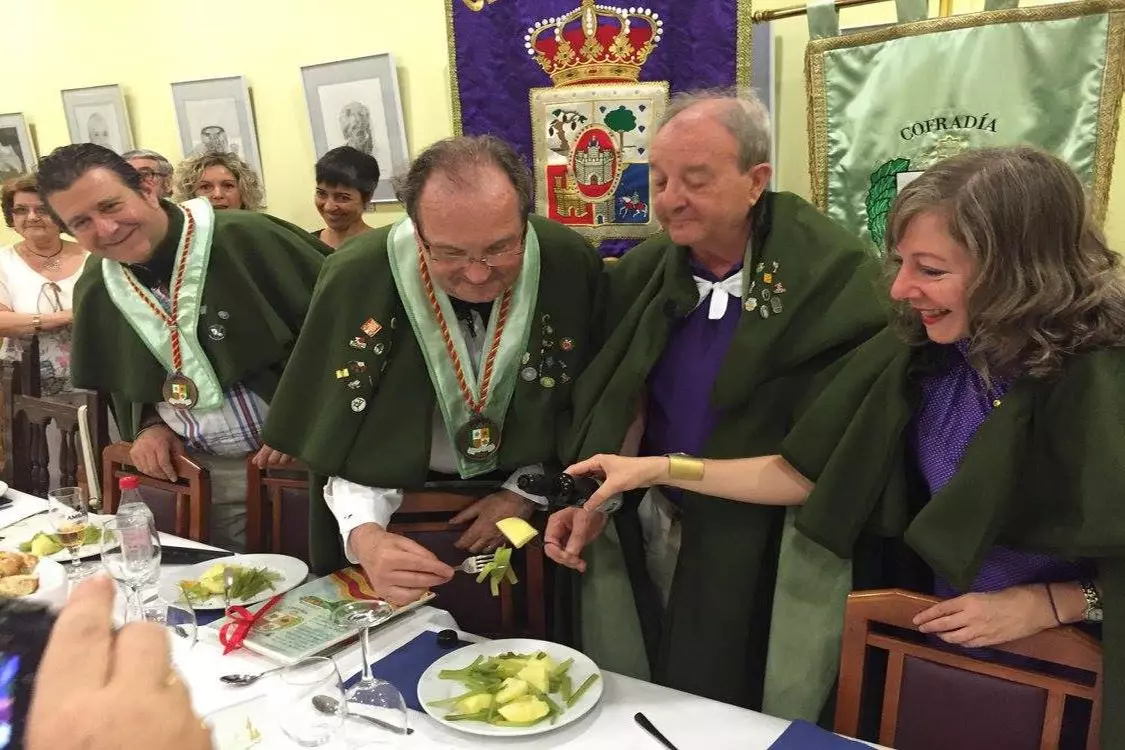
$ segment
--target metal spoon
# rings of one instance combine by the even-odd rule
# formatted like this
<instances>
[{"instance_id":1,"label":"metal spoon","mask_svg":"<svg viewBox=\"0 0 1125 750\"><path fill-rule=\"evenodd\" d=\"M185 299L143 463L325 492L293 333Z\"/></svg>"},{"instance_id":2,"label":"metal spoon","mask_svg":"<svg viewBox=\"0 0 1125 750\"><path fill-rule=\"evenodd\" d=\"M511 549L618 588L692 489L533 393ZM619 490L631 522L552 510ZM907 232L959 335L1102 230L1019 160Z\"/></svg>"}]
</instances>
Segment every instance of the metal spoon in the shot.
<instances>
[{"instance_id":1,"label":"metal spoon","mask_svg":"<svg viewBox=\"0 0 1125 750\"><path fill-rule=\"evenodd\" d=\"M223 683L238 687L247 686L257 681L263 677L279 671L286 668L285 667L275 667L257 674L230 674L224 675L219 678Z\"/></svg>"},{"instance_id":2,"label":"metal spoon","mask_svg":"<svg viewBox=\"0 0 1125 750\"><path fill-rule=\"evenodd\" d=\"M364 714L348 713L348 717L368 722L380 728L396 734L413 734L414 730L410 728L403 728ZM317 695L312 698L313 707L318 711L327 714L337 714L340 709L339 701L327 695Z\"/></svg>"}]
</instances>

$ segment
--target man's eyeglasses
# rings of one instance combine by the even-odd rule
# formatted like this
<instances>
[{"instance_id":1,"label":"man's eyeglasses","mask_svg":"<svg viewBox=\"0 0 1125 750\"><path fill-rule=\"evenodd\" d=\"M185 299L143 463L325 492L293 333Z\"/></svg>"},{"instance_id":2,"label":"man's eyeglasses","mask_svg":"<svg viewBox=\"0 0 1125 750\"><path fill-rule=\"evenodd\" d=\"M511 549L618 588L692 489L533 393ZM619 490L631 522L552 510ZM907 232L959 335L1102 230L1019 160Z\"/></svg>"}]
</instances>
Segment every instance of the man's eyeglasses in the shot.
<instances>
[{"instance_id":1,"label":"man's eyeglasses","mask_svg":"<svg viewBox=\"0 0 1125 750\"><path fill-rule=\"evenodd\" d=\"M463 251L440 248L434 249L419 231L418 233L422 246L434 261L451 265L468 266L474 263L480 263L491 269L505 266L521 256L524 252L524 245L525 229L507 246L489 251L479 257L470 255Z\"/></svg>"},{"instance_id":2,"label":"man's eyeglasses","mask_svg":"<svg viewBox=\"0 0 1125 750\"><path fill-rule=\"evenodd\" d=\"M149 168L139 168L136 170L142 179L162 178L168 176L162 171L160 171Z\"/></svg>"}]
</instances>

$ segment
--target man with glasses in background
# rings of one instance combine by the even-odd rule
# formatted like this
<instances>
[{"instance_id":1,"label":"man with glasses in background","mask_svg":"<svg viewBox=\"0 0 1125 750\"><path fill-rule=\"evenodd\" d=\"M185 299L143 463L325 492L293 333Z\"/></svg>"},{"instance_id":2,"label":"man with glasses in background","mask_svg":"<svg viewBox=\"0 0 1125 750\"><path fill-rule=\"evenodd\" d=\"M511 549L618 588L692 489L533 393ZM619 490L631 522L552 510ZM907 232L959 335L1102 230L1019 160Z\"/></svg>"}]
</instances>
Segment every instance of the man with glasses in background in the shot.
<instances>
[{"instance_id":1,"label":"man with glasses in background","mask_svg":"<svg viewBox=\"0 0 1125 750\"><path fill-rule=\"evenodd\" d=\"M123 158L141 175L142 183L146 189L152 190L157 198L167 199L171 196L173 167L167 159L157 152L145 149L138 149L124 153Z\"/></svg>"},{"instance_id":2,"label":"man with glasses in background","mask_svg":"<svg viewBox=\"0 0 1125 750\"><path fill-rule=\"evenodd\" d=\"M556 464L556 437L568 423L571 386L592 354L602 262L580 235L550 220L531 215L531 181L527 169L512 148L496 138L484 136L440 140L417 157L397 190L408 218L356 238L329 258L319 279L306 323L272 404L264 435L271 446L302 459L313 470L313 495L323 489L324 503L314 501L310 510L311 558L315 570L333 570L349 561L362 564L376 592L398 606L416 600L430 588L451 581L458 558L494 549L501 540L494 522L510 516L528 517L545 500L519 491L518 477ZM467 479L485 495L451 519L450 526L469 524L454 544L432 549L386 530L407 493L437 482L464 487Z\"/></svg>"}]
</instances>

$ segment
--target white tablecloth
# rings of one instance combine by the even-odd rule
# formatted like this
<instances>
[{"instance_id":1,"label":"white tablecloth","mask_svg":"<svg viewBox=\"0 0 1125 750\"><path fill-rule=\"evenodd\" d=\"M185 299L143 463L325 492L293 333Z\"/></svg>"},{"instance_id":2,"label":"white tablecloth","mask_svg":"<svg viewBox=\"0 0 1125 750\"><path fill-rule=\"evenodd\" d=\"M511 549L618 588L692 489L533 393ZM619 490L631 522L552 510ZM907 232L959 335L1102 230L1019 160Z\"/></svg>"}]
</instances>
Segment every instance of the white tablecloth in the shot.
<instances>
[{"instance_id":1,"label":"white tablecloth","mask_svg":"<svg viewBox=\"0 0 1125 750\"><path fill-rule=\"evenodd\" d=\"M780 719L605 671L603 696L598 706L584 718L559 730L527 738L485 738L462 734L437 723L424 714L412 713L413 736L391 738L395 747L424 749L497 747L542 748L636 748L640 750L659 750L663 746L636 725L633 716L642 711L680 750L737 748L741 750L763 750L781 735L790 722ZM261 697L268 688L267 680L242 688L227 687L217 677L229 673L253 673L275 666L266 658L244 650L223 656L219 645L204 638L206 631L200 628L201 640L192 649L174 654L176 665L192 690L194 707L202 716ZM372 636L373 659L378 659L413 639L422 630L456 627L448 612L425 606L375 631ZM358 643L333 656L345 680L360 670ZM37 502L40 509L44 501L10 489L7 494L21 507ZM162 584L178 581L184 566L163 566ZM166 542L184 547L207 547L201 544L169 535L161 535Z\"/></svg>"}]
</instances>

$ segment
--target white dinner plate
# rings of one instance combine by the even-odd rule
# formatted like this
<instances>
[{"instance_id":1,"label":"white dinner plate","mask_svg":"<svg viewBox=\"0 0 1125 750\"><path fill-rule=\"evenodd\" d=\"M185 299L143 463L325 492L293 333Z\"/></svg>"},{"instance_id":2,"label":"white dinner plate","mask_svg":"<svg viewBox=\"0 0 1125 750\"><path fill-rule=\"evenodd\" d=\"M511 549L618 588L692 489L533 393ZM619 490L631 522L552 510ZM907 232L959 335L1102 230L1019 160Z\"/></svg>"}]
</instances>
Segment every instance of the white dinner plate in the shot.
<instances>
[{"instance_id":1,"label":"white dinner plate","mask_svg":"<svg viewBox=\"0 0 1125 750\"><path fill-rule=\"evenodd\" d=\"M231 599L230 605L248 605L265 601L277 594L285 592L303 583L308 575L308 566L303 561L289 556L273 554L245 554L218 558L196 564L184 570L176 578L175 592L161 592L165 598L178 595L179 589L178 585L180 580L198 580L208 569L217 564L236 565L248 568L264 567L281 575L281 579L274 583L272 589L268 588L256 595L247 599ZM199 610L225 609L226 605L223 596L219 594L208 599L193 603L193 608Z\"/></svg>"},{"instance_id":2,"label":"white dinner plate","mask_svg":"<svg viewBox=\"0 0 1125 750\"><path fill-rule=\"evenodd\" d=\"M62 607L68 596L69 585L67 569L61 564L45 558L39 560L34 572L39 578L39 585L36 592L21 598L26 600L44 603L56 610Z\"/></svg>"},{"instance_id":3,"label":"white dinner plate","mask_svg":"<svg viewBox=\"0 0 1125 750\"><path fill-rule=\"evenodd\" d=\"M418 684L418 698L424 710L437 721L452 729L476 735L500 737L533 735L551 731L568 725L580 719L594 708L602 696L604 677L595 663L583 653L557 643L531 639L503 639L472 644L458 649L438 659L423 673ZM466 689L462 683L452 680L441 679L438 675L443 669L458 669L468 666L479 656L490 657L508 653L530 654L538 651L544 652L557 663L573 658L573 663L568 672L575 690L592 674L600 675L574 706L565 709L553 724L548 720L529 727L502 727L475 721L446 721L443 717L453 711L452 707L430 707L429 703L446 699L465 693ZM552 699L558 704L565 705L557 694L551 694Z\"/></svg>"},{"instance_id":4,"label":"white dinner plate","mask_svg":"<svg viewBox=\"0 0 1125 750\"><path fill-rule=\"evenodd\" d=\"M35 530L30 530L12 543L9 548L19 550L20 545L27 543L39 533L43 533L51 535L55 534L46 515L32 520L37 521ZM78 558L84 560L101 556L101 541L93 544L83 544L78 551ZM43 559L49 559L65 565L73 561L70 553L64 548L50 555L43 556ZM102 529L103 524L96 520L91 519L90 524Z\"/></svg>"}]
</instances>

